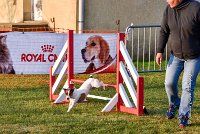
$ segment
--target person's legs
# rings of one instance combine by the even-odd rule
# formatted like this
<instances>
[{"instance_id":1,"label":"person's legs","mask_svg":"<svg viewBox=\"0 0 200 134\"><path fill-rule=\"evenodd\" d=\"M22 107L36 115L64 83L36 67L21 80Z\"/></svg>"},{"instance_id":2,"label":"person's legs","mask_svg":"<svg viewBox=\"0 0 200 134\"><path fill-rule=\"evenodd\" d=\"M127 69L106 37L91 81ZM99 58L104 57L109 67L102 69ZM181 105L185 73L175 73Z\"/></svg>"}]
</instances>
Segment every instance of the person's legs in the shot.
<instances>
[{"instance_id":1,"label":"person's legs","mask_svg":"<svg viewBox=\"0 0 200 134\"><path fill-rule=\"evenodd\" d=\"M179 115L181 116L185 116L189 117L191 112L191 108L193 104L194 96L194 90L196 83L196 79L200 70L200 57L199 57L195 59L190 59L185 61L184 66L184 72L182 82L182 93L180 106L179 111Z\"/></svg>"},{"instance_id":2,"label":"person's legs","mask_svg":"<svg viewBox=\"0 0 200 134\"><path fill-rule=\"evenodd\" d=\"M184 65L184 61L175 57L172 55L171 55L168 63L166 72L165 81L165 87L169 102L169 105L175 106L179 106L180 104L180 98L178 96L178 83L179 77L183 69Z\"/></svg>"}]
</instances>

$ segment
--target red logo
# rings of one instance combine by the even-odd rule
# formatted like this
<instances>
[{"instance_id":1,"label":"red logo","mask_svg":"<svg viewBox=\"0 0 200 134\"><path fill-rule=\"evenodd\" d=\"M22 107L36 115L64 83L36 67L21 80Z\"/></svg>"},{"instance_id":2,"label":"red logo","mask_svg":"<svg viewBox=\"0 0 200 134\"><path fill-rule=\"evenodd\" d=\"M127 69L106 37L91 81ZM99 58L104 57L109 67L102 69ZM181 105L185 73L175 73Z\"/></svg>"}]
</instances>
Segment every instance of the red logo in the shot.
<instances>
[{"instance_id":1,"label":"red logo","mask_svg":"<svg viewBox=\"0 0 200 134\"><path fill-rule=\"evenodd\" d=\"M41 48L43 52L50 52L50 54L44 53L27 53L29 54L22 53L21 56L21 62L55 62L57 59L57 55L53 53L52 53L54 49L54 46L50 45L42 45ZM63 60L63 62L65 62L67 58L67 54Z\"/></svg>"},{"instance_id":2,"label":"red logo","mask_svg":"<svg viewBox=\"0 0 200 134\"><path fill-rule=\"evenodd\" d=\"M43 52L53 52L54 46L50 45L45 45L41 46Z\"/></svg>"}]
</instances>

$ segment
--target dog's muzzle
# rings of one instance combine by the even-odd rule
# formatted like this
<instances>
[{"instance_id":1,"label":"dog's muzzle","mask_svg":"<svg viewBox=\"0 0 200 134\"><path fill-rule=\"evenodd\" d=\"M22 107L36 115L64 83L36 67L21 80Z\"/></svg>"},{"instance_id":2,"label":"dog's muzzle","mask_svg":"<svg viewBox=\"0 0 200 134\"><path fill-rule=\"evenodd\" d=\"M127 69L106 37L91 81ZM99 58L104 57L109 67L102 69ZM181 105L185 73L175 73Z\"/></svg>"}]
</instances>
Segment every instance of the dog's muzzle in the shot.
<instances>
[{"instance_id":1,"label":"dog's muzzle","mask_svg":"<svg viewBox=\"0 0 200 134\"><path fill-rule=\"evenodd\" d=\"M88 62L93 61L95 58L95 56L92 57L90 61L85 58L85 54L86 50L85 48L81 50L82 58L86 64L86 62Z\"/></svg>"},{"instance_id":2,"label":"dog's muzzle","mask_svg":"<svg viewBox=\"0 0 200 134\"><path fill-rule=\"evenodd\" d=\"M69 102L70 98L69 95L68 97L67 95L66 100L68 100Z\"/></svg>"},{"instance_id":3,"label":"dog's muzzle","mask_svg":"<svg viewBox=\"0 0 200 134\"><path fill-rule=\"evenodd\" d=\"M86 64L86 62L90 62L86 60L85 55L86 49L85 48L81 50L82 58Z\"/></svg>"},{"instance_id":4,"label":"dog's muzzle","mask_svg":"<svg viewBox=\"0 0 200 134\"><path fill-rule=\"evenodd\" d=\"M87 51L86 50L85 48L81 50L82 55L83 54Z\"/></svg>"}]
</instances>

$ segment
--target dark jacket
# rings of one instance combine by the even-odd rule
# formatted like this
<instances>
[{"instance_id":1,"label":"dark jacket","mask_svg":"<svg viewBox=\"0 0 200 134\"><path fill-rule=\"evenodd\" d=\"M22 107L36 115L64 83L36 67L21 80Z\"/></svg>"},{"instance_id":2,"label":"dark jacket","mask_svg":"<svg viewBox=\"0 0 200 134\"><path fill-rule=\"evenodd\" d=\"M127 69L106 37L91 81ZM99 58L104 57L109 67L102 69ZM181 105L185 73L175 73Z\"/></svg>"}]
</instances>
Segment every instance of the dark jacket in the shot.
<instances>
[{"instance_id":1,"label":"dark jacket","mask_svg":"<svg viewBox=\"0 0 200 134\"><path fill-rule=\"evenodd\" d=\"M200 56L200 3L196 1L192 0L183 0L180 4L173 8L172 7L171 9L169 5L167 6L165 11L164 12L163 19L161 24L161 28L160 32L158 45L157 49L157 53L163 53L166 46L166 42L169 45L171 52L175 56L182 59L193 59L199 56Z\"/></svg>"}]
</instances>

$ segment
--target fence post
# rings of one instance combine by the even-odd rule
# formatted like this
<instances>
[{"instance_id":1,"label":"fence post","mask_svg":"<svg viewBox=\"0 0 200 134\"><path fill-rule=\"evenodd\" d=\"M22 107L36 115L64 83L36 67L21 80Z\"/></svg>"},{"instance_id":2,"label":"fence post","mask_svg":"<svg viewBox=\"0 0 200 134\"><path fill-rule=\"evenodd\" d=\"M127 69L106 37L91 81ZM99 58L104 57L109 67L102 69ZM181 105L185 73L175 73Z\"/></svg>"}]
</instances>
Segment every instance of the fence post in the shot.
<instances>
[{"instance_id":1,"label":"fence post","mask_svg":"<svg viewBox=\"0 0 200 134\"><path fill-rule=\"evenodd\" d=\"M119 93L119 84L122 83L123 83L123 79L120 72L120 62L125 60L123 58L123 57L120 51L120 41L124 41L125 35L124 33L118 33L118 37L117 48L117 83L116 81L117 85L117 88L118 100L116 108L116 111L120 111L120 105L122 105L122 99Z\"/></svg>"},{"instance_id":2,"label":"fence post","mask_svg":"<svg viewBox=\"0 0 200 134\"><path fill-rule=\"evenodd\" d=\"M138 77L137 82L137 115L139 115L139 116L144 114L144 108L143 110L144 102L144 78L142 77Z\"/></svg>"},{"instance_id":3,"label":"fence post","mask_svg":"<svg viewBox=\"0 0 200 134\"><path fill-rule=\"evenodd\" d=\"M68 85L71 90L73 87L73 86L70 82L72 81L70 80L74 78L74 43L73 30L68 30L68 49L67 53L68 65L68 72L67 70L68 76Z\"/></svg>"},{"instance_id":4,"label":"fence post","mask_svg":"<svg viewBox=\"0 0 200 134\"><path fill-rule=\"evenodd\" d=\"M52 88L55 82L55 76L52 76L52 68L53 68L51 65L49 72L49 79L50 77L49 82L49 96L51 98L49 98L51 102L53 99Z\"/></svg>"}]
</instances>

